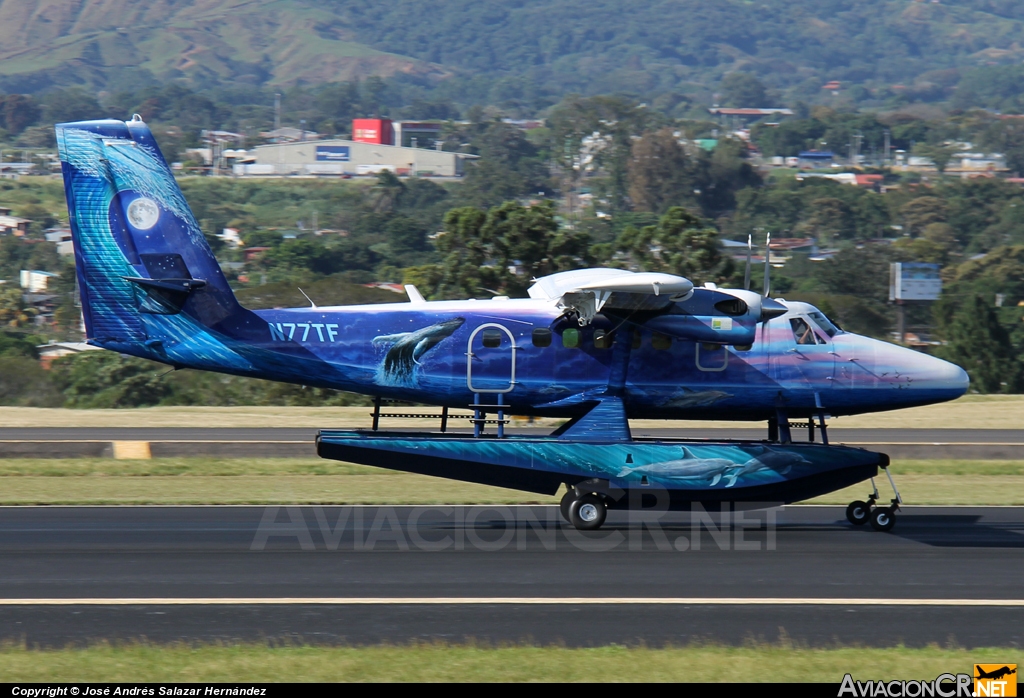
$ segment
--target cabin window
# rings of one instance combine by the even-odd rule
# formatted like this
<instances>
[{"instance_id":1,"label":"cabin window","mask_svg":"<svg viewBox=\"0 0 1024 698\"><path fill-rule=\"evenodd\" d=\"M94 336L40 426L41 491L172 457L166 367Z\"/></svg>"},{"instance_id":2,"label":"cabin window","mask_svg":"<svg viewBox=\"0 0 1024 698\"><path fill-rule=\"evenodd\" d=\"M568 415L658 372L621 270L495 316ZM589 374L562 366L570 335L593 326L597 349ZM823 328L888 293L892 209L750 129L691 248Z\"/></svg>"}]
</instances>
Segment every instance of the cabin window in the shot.
<instances>
[{"instance_id":1,"label":"cabin window","mask_svg":"<svg viewBox=\"0 0 1024 698\"><path fill-rule=\"evenodd\" d=\"M602 349L607 349L611 347L614 340L613 334L604 330L596 329L593 336L595 348Z\"/></svg>"},{"instance_id":2,"label":"cabin window","mask_svg":"<svg viewBox=\"0 0 1024 698\"><path fill-rule=\"evenodd\" d=\"M744 345L734 345L734 350L744 352L752 350L752 344L746 344Z\"/></svg>"},{"instance_id":3,"label":"cabin window","mask_svg":"<svg viewBox=\"0 0 1024 698\"><path fill-rule=\"evenodd\" d=\"M701 350L705 352L712 352L717 351L723 349L723 345L718 344L714 343L706 343L701 343Z\"/></svg>"},{"instance_id":4,"label":"cabin window","mask_svg":"<svg viewBox=\"0 0 1024 698\"><path fill-rule=\"evenodd\" d=\"M550 329L546 328L535 328L532 333L532 342L534 346L542 348L550 346L552 341L552 333Z\"/></svg>"},{"instance_id":5,"label":"cabin window","mask_svg":"<svg viewBox=\"0 0 1024 698\"><path fill-rule=\"evenodd\" d=\"M667 350L671 349L672 343L672 337L656 332L652 334L652 345L655 350Z\"/></svg>"},{"instance_id":6,"label":"cabin window","mask_svg":"<svg viewBox=\"0 0 1024 698\"><path fill-rule=\"evenodd\" d=\"M562 331L562 343L564 348L575 348L579 347L580 341L580 334L579 330L572 328L568 328Z\"/></svg>"},{"instance_id":7,"label":"cabin window","mask_svg":"<svg viewBox=\"0 0 1024 698\"><path fill-rule=\"evenodd\" d=\"M636 329L632 334L632 342L631 346L633 350L640 350L642 342L641 333Z\"/></svg>"},{"instance_id":8,"label":"cabin window","mask_svg":"<svg viewBox=\"0 0 1024 698\"><path fill-rule=\"evenodd\" d=\"M809 324L803 318L792 318L790 321L795 340L798 345L807 345L824 344L824 341L817 336Z\"/></svg>"},{"instance_id":9,"label":"cabin window","mask_svg":"<svg viewBox=\"0 0 1024 698\"><path fill-rule=\"evenodd\" d=\"M485 329L482 334L482 343L485 348L498 348L501 344L502 334L499 330L491 329Z\"/></svg>"}]
</instances>

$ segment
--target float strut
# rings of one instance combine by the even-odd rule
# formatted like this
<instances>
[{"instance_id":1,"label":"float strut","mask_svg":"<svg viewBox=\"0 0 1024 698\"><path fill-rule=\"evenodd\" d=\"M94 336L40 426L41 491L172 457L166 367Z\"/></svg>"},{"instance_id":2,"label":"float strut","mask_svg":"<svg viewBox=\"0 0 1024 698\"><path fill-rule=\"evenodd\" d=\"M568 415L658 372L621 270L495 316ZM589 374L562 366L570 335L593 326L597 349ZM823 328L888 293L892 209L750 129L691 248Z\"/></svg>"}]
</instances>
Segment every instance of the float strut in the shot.
<instances>
[{"instance_id":1,"label":"float strut","mask_svg":"<svg viewBox=\"0 0 1024 698\"><path fill-rule=\"evenodd\" d=\"M825 446L829 445L827 430L824 412L819 415L819 429L821 434L822 442Z\"/></svg>"},{"instance_id":2,"label":"float strut","mask_svg":"<svg viewBox=\"0 0 1024 698\"><path fill-rule=\"evenodd\" d=\"M377 431L378 430L380 414L381 398L378 396L374 398L374 410L372 414L372 431Z\"/></svg>"},{"instance_id":3,"label":"float strut","mask_svg":"<svg viewBox=\"0 0 1024 698\"><path fill-rule=\"evenodd\" d=\"M448 418L448 407L445 405L442 409L440 431L442 433L446 433L447 424Z\"/></svg>"}]
</instances>

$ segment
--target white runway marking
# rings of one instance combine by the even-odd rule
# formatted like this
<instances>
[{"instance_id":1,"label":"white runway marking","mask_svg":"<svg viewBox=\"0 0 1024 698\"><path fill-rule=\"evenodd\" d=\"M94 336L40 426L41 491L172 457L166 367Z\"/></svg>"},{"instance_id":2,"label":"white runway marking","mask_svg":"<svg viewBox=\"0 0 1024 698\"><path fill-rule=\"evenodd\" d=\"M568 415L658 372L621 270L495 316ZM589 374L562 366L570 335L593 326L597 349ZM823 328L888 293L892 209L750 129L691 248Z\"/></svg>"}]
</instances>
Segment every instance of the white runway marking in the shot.
<instances>
[{"instance_id":1,"label":"white runway marking","mask_svg":"<svg viewBox=\"0 0 1024 698\"><path fill-rule=\"evenodd\" d=\"M909 599L887 598L752 598L734 597L712 598L670 597L653 598L635 597L314 597L310 598L296 597L269 598L260 597L218 598L211 597L183 598L158 598L46 598L0 599L0 606L78 606L180 605L448 605L626 605L783 606L845 606L1024 607L1024 599Z\"/></svg>"}]
</instances>

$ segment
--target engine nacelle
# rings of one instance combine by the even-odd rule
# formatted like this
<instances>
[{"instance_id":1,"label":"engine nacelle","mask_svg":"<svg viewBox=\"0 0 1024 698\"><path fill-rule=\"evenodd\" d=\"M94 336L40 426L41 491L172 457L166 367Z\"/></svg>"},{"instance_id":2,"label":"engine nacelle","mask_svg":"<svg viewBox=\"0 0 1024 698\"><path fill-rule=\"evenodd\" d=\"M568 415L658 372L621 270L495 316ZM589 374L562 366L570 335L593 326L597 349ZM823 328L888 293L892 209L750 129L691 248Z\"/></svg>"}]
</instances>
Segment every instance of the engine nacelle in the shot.
<instances>
[{"instance_id":1,"label":"engine nacelle","mask_svg":"<svg viewBox=\"0 0 1024 698\"><path fill-rule=\"evenodd\" d=\"M748 345L753 344L758 323L764 322L787 312L787 308L780 303L750 291L731 289L726 290L718 289L695 288L689 298L676 302L664 313L649 319L643 323L643 327L675 338L690 341L730 345Z\"/></svg>"}]
</instances>

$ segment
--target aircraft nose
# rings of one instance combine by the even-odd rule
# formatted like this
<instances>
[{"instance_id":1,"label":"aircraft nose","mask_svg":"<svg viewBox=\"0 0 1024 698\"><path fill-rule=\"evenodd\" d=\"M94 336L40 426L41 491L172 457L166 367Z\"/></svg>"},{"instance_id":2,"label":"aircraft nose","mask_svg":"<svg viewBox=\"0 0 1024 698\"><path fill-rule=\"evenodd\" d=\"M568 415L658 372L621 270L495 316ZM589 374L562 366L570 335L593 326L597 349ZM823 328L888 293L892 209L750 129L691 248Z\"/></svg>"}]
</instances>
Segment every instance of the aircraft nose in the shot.
<instances>
[{"instance_id":1,"label":"aircraft nose","mask_svg":"<svg viewBox=\"0 0 1024 698\"><path fill-rule=\"evenodd\" d=\"M970 381L968 374L964 369L957 365L947 361L933 357L928 357L928 361L924 367L920 378L924 380L929 388L946 391L959 397L967 392Z\"/></svg>"}]
</instances>

